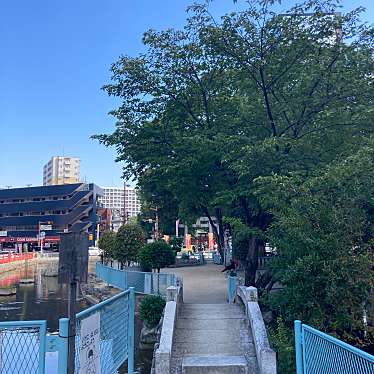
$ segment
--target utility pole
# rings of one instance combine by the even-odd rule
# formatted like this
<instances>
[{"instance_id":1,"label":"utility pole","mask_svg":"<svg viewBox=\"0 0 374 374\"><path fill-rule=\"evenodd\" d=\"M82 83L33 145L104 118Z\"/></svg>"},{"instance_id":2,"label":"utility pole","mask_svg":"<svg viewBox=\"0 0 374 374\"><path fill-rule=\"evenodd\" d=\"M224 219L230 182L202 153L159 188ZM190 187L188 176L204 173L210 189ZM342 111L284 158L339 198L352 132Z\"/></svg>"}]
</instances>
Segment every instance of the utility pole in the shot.
<instances>
[{"instance_id":1,"label":"utility pole","mask_svg":"<svg viewBox=\"0 0 374 374\"><path fill-rule=\"evenodd\" d=\"M123 211L123 224L126 224L127 223L127 219L126 204L126 181L124 181L124 189L123 187L124 194Z\"/></svg>"},{"instance_id":2,"label":"utility pole","mask_svg":"<svg viewBox=\"0 0 374 374\"><path fill-rule=\"evenodd\" d=\"M156 238L154 239L158 240L159 238L159 219L158 212L158 208L157 206L155 212L156 210L155 226L155 234Z\"/></svg>"}]
</instances>

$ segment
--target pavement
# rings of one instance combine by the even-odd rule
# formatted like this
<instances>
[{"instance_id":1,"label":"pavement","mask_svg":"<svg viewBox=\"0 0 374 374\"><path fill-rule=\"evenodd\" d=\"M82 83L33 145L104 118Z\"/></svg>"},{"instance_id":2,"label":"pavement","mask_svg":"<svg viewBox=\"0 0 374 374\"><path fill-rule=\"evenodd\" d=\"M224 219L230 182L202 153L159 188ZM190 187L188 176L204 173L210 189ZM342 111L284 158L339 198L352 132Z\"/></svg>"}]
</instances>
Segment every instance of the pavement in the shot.
<instances>
[{"instance_id":1,"label":"pavement","mask_svg":"<svg viewBox=\"0 0 374 374\"><path fill-rule=\"evenodd\" d=\"M183 278L183 293L184 303L203 304L213 304L226 303L226 279L225 274L221 272L224 266L211 263L208 263L204 265L175 268L168 268L160 270L163 273L173 273Z\"/></svg>"}]
</instances>

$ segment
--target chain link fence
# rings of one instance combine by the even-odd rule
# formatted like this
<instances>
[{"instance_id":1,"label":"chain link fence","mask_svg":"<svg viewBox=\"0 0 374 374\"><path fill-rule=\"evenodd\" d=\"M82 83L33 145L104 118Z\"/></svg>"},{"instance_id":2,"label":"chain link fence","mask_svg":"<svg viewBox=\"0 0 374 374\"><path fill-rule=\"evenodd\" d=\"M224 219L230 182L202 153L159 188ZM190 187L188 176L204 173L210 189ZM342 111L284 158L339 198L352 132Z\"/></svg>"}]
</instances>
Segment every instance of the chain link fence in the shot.
<instances>
[{"instance_id":1,"label":"chain link fence","mask_svg":"<svg viewBox=\"0 0 374 374\"><path fill-rule=\"evenodd\" d=\"M43 374L45 366L44 362L45 358L46 321L17 321L13 322L0 322L0 374L17 374L21 373L28 374Z\"/></svg>"}]
</instances>

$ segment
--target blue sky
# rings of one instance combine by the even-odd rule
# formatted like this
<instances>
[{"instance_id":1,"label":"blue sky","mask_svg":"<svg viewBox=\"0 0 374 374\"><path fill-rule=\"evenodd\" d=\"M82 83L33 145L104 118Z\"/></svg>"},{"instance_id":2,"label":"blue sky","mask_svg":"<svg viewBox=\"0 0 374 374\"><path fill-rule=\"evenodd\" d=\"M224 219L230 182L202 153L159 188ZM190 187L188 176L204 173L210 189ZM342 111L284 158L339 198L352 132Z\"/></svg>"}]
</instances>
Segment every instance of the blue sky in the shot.
<instances>
[{"instance_id":1,"label":"blue sky","mask_svg":"<svg viewBox=\"0 0 374 374\"><path fill-rule=\"evenodd\" d=\"M192 0L11 0L1 0L0 7L0 188L7 186L19 187L27 184L42 185L42 166L53 155L65 155L81 157L81 178L103 185L121 185L121 166L114 163L115 151L102 146L89 138L91 134L109 132L114 128L114 119L106 114L118 104L113 98L109 98L99 88L110 80L109 66L121 54L135 55L142 51L141 37L143 32L149 28L164 29L170 27L183 27L186 15L185 10ZM365 19L372 21L374 14L374 0L344 0L343 4L347 10L363 4L368 10ZM236 8L230 0L214 0L213 13L217 15Z\"/></svg>"}]
</instances>

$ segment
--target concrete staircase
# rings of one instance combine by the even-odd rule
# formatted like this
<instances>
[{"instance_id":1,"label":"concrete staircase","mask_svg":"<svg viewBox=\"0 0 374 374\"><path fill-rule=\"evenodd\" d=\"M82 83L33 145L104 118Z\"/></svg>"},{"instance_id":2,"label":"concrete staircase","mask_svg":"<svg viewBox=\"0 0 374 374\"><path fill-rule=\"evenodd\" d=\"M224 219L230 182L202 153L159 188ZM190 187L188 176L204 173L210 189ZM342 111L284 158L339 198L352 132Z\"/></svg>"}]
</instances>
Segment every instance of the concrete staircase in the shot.
<instances>
[{"instance_id":1,"label":"concrete staircase","mask_svg":"<svg viewBox=\"0 0 374 374\"><path fill-rule=\"evenodd\" d=\"M171 373L176 374L258 374L256 356L252 336L244 311L238 305L232 304L182 304L177 320L173 343L171 366Z\"/></svg>"}]
</instances>

